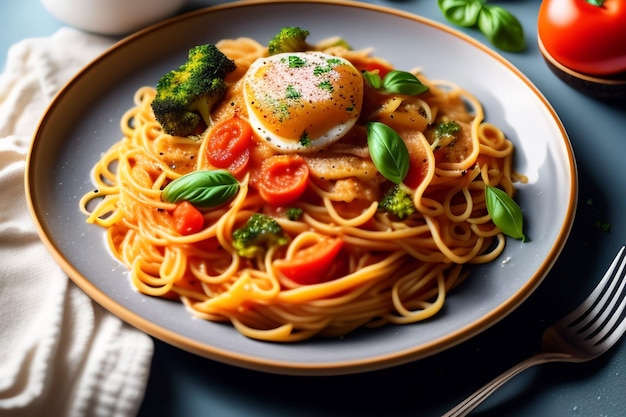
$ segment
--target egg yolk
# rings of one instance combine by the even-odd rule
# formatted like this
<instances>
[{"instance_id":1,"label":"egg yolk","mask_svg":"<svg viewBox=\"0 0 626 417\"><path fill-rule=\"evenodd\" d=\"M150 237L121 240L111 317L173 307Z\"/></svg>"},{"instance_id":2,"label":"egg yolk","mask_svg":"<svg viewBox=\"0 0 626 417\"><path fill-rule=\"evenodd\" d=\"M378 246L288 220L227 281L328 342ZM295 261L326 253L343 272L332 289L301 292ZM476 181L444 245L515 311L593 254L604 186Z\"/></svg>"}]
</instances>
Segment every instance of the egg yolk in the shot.
<instances>
[{"instance_id":1,"label":"egg yolk","mask_svg":"<svg viewBox=\"0 0 626 417\"><path fill-rule=\"evenodd\" d=\"M249 68L244 79L244 97L250 122L258 135L267 141L269 145L282 152L317 150L338 140L354 126L360 114L363 98L363 79L361 73L346 59L318 52L305 52L301 53L285 53L257 59Z\"/></svg>"}]
</instances>

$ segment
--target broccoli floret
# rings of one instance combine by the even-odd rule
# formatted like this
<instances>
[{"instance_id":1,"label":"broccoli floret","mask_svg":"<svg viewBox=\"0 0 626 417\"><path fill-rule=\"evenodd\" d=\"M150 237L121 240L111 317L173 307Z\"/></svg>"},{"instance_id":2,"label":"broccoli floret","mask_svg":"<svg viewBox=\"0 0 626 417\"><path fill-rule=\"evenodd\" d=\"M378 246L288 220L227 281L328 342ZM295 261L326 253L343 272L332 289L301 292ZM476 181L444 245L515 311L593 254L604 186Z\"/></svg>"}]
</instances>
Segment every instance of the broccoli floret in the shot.
<instances>
[{"instance_id":1,"label":"broccoli floret","mask_svg":"<svg viewBox=\"0 0 626 417\"><path fill-rule=\"evenodd\" d=\"M268 51L269 55L273 55L288 52L302 52L313 48L306 42L306 39L310 33L310 32L299 27L295 26L287 26L289 27L284 27L268 42Z\"/></svg>"},{"instance_id":2,"label":"broccoli floret","mask_svg":"<svg viewBox=\"0 0 626 417\"><path fill-rule=\"evenodd\" d=\"M278 245L284 245L289 242L289 238L276 220L269 216L261 213L256 213L250 217L246 224L233 232L233 245L240 256L247 258L253 258L264 253L268 248Z\"/></svg>"},{"instance_id":3,"label":"broccoli floret","mask_svg":"<svg viewBox=\"0 0 626 417\"><path fill-rule=\"evenodd\" d=\"M386 212L394 216L400 220L404 220L415 212L416 210L411 194L403 187L399 184L397 184L389 189L379 204L379 210Z\"/></svg>"},{"instance_id":4,"label":"broccoli floret","mask_svg":"<svg viewBox=\"0 0 626 417\"><path fill-rule=\"evenodd\" d=\"M301 208L294 207L292 208L288 208L286 211L286 215L289 220L294 221L298 220L302 217L303 211Z\"/></svg>"},{"instance_id":5,"label":"broccoli floret","mask_svg":"<svg viewBox=\"0 0 626 417\"><path fill-rule=\"evenodd\" d=\"M156 119L166 133L178 136L192 136L201 133L210 123L210 112L214 104L221 100L226 90L225 78L227 74L235 70L237 65L212 44L206 44L190 48L188 55L188 60L177 69L169 72L162 76L156 85L156 95L152 103L152 108Z\"/></svg>"},{"instance_id":6,"label":"broccoli floret","mask_svg":"<svg viewBox=\"0 0 626 417\"><path fill-rule=\"evenodd\" d=\"M452 144L456 138L457 133L461 130L461 126L457 122L453 121L449 121L447 122L443 122L438 124L434 130L431 135L431 148L435 149Z\"/></svg>"}]
</instances>

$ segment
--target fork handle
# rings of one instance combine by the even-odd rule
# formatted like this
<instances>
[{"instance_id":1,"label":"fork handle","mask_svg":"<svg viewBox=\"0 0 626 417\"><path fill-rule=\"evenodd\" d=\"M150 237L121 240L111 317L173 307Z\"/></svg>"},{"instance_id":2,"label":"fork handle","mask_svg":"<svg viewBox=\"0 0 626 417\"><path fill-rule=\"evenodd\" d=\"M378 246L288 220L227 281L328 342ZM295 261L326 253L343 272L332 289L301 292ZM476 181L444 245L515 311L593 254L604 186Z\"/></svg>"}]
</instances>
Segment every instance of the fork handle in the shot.
<instances>
[{"instance_id":1,"label":"fork handle","mask_svg":"<svg viewBox=\"0 0 626 417\"><path fill-rule=\"evenodd\" d=\"M531 357L521 362L499 375L472 394L441 417L458 417L465 416L484 401L494 392L503 385L517 375L533 366L550 362L567 360L572 355L557 353L542 353Z\"/></svg>"}]
</instances>

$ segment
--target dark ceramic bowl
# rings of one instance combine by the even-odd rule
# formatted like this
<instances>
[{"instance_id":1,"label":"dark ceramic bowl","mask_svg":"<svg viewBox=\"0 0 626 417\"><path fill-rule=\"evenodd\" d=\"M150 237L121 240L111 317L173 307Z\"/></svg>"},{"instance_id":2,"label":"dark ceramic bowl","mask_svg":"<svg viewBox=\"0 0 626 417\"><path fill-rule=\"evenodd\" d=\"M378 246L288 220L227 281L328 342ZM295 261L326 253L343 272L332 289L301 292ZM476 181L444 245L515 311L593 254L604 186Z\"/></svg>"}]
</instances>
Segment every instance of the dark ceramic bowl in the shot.
<instances>
[{"instance_id":1,"label":"dark ceramic bowl","mask_svg":"<svg viewBox=\"0 0 626 417\"><path fill-rule=\"evenodd\" d=\"M603 77L593 76L575 71L563 65L554 59L545 49L540 38L538 41L539 48L550 70L560 79L571 87L586 95L600 99L621 101L626 100L626 72L607 77Z\"/></svg>"}]
</instances>

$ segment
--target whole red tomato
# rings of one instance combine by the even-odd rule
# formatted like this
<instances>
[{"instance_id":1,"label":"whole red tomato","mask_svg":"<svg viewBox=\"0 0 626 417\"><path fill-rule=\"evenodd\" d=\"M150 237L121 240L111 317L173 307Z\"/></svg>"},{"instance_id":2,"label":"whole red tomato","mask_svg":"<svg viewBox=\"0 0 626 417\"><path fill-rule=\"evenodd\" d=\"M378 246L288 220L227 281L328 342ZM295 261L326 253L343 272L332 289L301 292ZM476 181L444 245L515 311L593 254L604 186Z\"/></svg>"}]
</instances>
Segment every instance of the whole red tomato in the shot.
<instances>
[{"instance_id":1,"label":"whole red tomato","mask_svg":"<svg viewBox=\"0 0 626 417\"><path fill-rule=\"evenodd\" d=\"M538 15L538 36L545 49L556 61L573 70L591 75L602 76L614 75L626 71L626 0L542 0Z\"/></svg>"}]
</instances>

